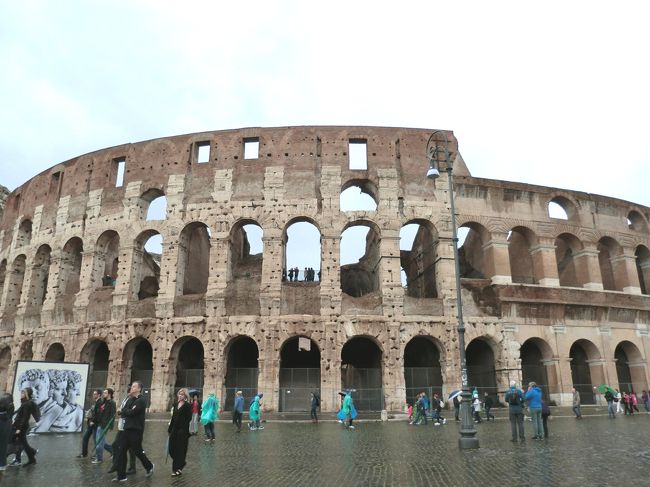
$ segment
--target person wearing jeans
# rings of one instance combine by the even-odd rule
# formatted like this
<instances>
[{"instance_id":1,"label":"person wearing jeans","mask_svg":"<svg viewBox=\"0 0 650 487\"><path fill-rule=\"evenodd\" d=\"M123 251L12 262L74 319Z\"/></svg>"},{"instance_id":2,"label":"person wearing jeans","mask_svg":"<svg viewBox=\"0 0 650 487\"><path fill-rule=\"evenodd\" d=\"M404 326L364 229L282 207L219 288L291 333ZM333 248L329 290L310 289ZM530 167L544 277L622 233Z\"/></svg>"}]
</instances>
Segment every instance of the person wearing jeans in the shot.
<instances>
[{"instance_id":1,"label":"person wearing jeans","mask_svg":"<svg viewBox=\"0 0 650 487\"><path fill-rule=\"evenodd\" d=\"M582 419L582 417L580 407L581 403L580 396L579 392L575 388L572 388L572 409L576 417L576 419Z\"/></svg>"},{"instance_id":2,"label":"person wearing jeans","mask_svg":"<svg viewBox=\"0 0 650 487\"><path fill-rule=\"evenodd\" d=\"M610 390L606 390L608 391L605 394L605 398L607 403L608 409L608 417L613 419L615 418L614 403L614 396Z\"/></svg>"},{"instance_id":3,"label":"person wearing jeans","mask_svg":"<svg viewBox=\"0 0 650 487\"><path fill-rule=\"evenodd\" d=\"M113 399L114 390L110 388L108 388L102 392L102 400L98 408L97 415L95 439L96 451L96 458L92 463L101 463L103 460L103 452L105 448L110 454L113 448L110 447L106 448L106 435L109 430L113 428L114 420L116 412L116 405Z\"/></svg>"},{"instance_id":4,"label":"person wearing jeans","mask_svg":"<svg viewBox=\"0 0 650 487\"><path fill-rule=\"evenodd\" d=\"M509 406L509 418L511 425L512 438L511 441L516 442L518 436L521 442L525 442L524 431L523 408L523 391L517 388L515 381L511 381L509 390L505 395L505 401Z\"/></svg>"},{"instance_id":5,"label":"person wearing jeans","mask_svg":"<svg viewBox=\"0 0 650 487\"><path fill-rule=\"evenodd\" d=\"M528 404L529 413L532 419L534 435L533 438L538 440L543 439L544 435L541 413L542 415L542 393L535 382L530 382L525 397Z\"/></svg>"}]
</instances>

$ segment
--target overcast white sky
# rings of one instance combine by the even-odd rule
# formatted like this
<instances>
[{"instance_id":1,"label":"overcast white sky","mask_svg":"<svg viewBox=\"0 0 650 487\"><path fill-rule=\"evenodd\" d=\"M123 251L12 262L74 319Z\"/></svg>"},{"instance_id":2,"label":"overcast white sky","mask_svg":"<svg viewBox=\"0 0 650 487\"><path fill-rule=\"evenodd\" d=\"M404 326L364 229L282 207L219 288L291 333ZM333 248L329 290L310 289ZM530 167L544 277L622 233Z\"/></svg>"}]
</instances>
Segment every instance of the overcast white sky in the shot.
<instances>
[{"instance_id":1,"label":"overcast white sky","mask_svg":"<svg viewBox=\"0 0 650 487\"><path fill-rule=\"evenodd\" d=\"M0 183L12 189L46 168L75 156L114 145L177 134L252 126L321 125L382 125L454 130L470 172L475 176L533 183L603 194L650 205L650 55L650 2L549 1L541 2L391 1L266 2L65 1L0 1Z\"/></svg>"}]
</instances>

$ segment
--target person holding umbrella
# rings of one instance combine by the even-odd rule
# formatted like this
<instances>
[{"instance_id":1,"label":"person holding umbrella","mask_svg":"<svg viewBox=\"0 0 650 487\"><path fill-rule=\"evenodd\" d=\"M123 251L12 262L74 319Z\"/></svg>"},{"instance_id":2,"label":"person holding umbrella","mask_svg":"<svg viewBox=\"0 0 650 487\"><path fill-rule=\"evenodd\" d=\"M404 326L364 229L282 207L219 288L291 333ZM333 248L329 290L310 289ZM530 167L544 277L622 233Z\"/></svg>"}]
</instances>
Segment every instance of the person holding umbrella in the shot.
<instances>
[{"instance_id":1,"label":"person holding umbrella","mask_svg":"<svg viewBox=\"0 0 650 487\"><path fill-rule=\"evenodd\" d=\"M168 452L172 459L172 478L182 474L182 470L186 464L186 457L190 433L189 429L192 418L192 408L189 402L189 394L187 388L182 388L177 392L178 401L172 411L172 417L168 427L169 441Z\"/></svg>"},{"instance_id":2,"label":"person holding umbrella","mask_svg":"<svg viewBox=\"0 0 650 487\"><path fill-rule=\"evenodd\" d=\"M462 391L463 390L454 390L449 394L448 399L449 400L453 402L455 421L460 421L459 417L460 407L460 398Z\"/></svg>"},{"instance_id":3,"label":"person holding umbrella","mask_svg":"<svg viewBox=\"0 0 650 487\"><path fill-rule=\"evenodd\" d=\"M214 393L210 393L203 404L200 420L204 427L206 438L205 442L215 442L214 423L218 418L218 411L219 403Z\"/></svg>"}]
</instances>

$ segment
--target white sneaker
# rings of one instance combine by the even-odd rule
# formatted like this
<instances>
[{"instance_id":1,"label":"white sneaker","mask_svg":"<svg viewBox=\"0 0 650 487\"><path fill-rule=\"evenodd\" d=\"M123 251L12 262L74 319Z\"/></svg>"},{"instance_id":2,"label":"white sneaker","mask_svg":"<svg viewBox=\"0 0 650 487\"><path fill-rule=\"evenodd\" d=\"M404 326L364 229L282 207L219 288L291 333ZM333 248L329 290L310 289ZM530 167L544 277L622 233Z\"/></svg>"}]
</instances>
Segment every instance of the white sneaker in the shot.
<instances>
[{"instance_id":1,"label":"white sneaker","mask_svg":"<svg viewBox=\"0 0 650 487\"><path fill-rule=\"evenodd\" d=\"M445 419L443 419L443 424L442 422L443 425L447 423L447 420Z\"/></svg>"},{"instance_id":2,"label":"white sneaker","mask_svg":"<svg viewBox=\"0 0 650 487\"><path fill-rule=\"evenodd\" d=\"M153 475L154 471L155 464L154 466L153 462L152 465L150 469L146 471L145 476L146 477L151 477Z\"/></svg>"},{"instance_id":3,"label":"white sneaker","mask_svg":"<svg viewBox=\"0 0 650 487\"><path fill-rule=\"evenodd\" d=\"M440 423L436 422L435 421L434 426L440 426Z\"/></svg>"},{"instance_id":4,"label":"white sneaker","mask_svg":"<svg viewBox=\"0 0 650 487\"><path fill-rule=\"evenodd\" d=\"M264 426L261 426L256 429L260 430L263 430L264 428Z\"/></svg>"},{"instance_id":5,"label":"white sneaker","mask_svg":"<svg viewBox=\"0 0 650 487\"><path fill-rule=\"evenodd\" d=\"M355 426L351 425L350 424L349 429L355 429Z\"/></svg>"}]
</instances>

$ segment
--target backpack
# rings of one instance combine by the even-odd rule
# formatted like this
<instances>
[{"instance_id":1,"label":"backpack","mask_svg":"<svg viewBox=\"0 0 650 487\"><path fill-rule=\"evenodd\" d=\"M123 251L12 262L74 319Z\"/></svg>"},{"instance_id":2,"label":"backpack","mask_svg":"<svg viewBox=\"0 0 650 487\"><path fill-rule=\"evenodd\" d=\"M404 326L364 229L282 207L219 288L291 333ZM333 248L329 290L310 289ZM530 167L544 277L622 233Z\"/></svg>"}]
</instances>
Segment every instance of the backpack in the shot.
<instances>
[{"instance_id":1,"label":"backpack","mask_svg":"<svg viewBox=\"0 0 650 487\"><path fill-rule=\"evenodd\" d=\"M508 402L510 406L521 406L522 404L522 400L521 396L518 391L514 390L515 391L511 391Z\"/></svg>"}]
</instances>

